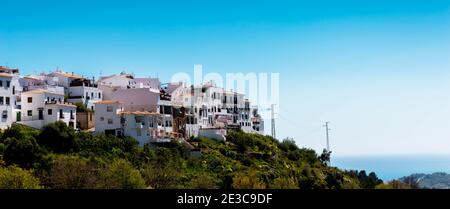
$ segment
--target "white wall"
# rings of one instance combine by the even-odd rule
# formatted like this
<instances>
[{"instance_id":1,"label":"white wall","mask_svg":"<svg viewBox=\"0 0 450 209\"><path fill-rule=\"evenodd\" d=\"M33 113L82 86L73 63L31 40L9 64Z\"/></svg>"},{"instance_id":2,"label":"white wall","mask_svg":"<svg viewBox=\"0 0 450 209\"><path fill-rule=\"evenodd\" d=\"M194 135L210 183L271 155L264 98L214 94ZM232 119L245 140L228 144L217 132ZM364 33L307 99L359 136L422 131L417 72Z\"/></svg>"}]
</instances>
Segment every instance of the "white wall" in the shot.
<instances>
[{"instance_id":1,"label":"white wall","mask_svg":"<svg viewBox=\"0 0 450 209\"><path fill-rule=\"evenodd\" d=\"M95 132L98 133L104 133L106 129L107 130L117 129L121 128L120 115L118 115L123 106L120 104L102 104L96 103L95 106ZM112 107L112 112L108 112L107 109L108 106ZM113 123L112 124L108 124L108 119L111 119Z\"/></svg>"},{"instance_id":2,"label":"white wall","mask_svg":"<svg viewBox=\"0 0 450 209\"><path fill-rule=\"evenodd\" d=\"M199 131L199 135L200 137L204 137L218 140L219 141L224 141L226 140L226 136L225 138L227 132L226 129L200 129Z\"/></svg>"},{"instance_id":3,"label":"white wall","mask_svg":"<svg viewBox=\"0 0 450 209\"><path fill-rule=\"evenodd\" d=\"M3 102L0 106L0 129L4 129L11 125L15 120L14 110L16 98L12 91L13 87L16 84L12 83L13 78L9 77L0 77L0 81L2 82L2 86L0 88L0 97L3 97ZM6 98L9 98L9 105L6 104ZM10 87L6 86L7 81L10 82ZM3 118L5 114L6 118Z\"/></svg>"},{"instance_id":4,"label":"white wall","mask_svg":"<svg viewBox=\"0 0 450 209\"><path fill-rule=\"evenodd\" d=\"M149 89L142 88L140 89L119 89L112 94L112 99L123 102L124 108L127 111L145 111L156 112L159 99L161 93L152 91Z\"/></svg>"},{"instance_id":5,"label":"white wall","mask_svg":"<svg viewBox=\"0 0 450 209\"><path fill-rule=\"evenodd\" d=\"M94 109L94 103L98 101L102 101L103 94L101 90L97 88L93 87L81 86L76 86L72 87L69 87L68 92L70 96L80 96L83 98L72 98L72 100L69 96L68 102L74 103L79 102L83 103L84 104L90 109Z\"/></svg>"}]
</instances>

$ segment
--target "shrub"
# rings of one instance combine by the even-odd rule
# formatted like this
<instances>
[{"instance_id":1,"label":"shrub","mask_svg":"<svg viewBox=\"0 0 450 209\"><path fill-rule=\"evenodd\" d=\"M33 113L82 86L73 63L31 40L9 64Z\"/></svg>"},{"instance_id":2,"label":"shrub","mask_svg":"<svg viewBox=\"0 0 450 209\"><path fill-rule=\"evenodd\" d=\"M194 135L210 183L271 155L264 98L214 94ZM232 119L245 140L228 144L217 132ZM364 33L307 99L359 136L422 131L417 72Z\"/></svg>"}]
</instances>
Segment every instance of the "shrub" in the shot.
<instances>
[{"instance_id":1,"label":"shrub","mask_svg":"<svg viewBox=\"0 0 450 209\"><path fill-rule=\"evenodd\" d=\"M42 187L39 185L39 181L37 178L33 177L30 171L24 170L18 167L14 166L9 166L7 167L0 167L0 189L38 189Z\"/></svg>"}]
</instances>

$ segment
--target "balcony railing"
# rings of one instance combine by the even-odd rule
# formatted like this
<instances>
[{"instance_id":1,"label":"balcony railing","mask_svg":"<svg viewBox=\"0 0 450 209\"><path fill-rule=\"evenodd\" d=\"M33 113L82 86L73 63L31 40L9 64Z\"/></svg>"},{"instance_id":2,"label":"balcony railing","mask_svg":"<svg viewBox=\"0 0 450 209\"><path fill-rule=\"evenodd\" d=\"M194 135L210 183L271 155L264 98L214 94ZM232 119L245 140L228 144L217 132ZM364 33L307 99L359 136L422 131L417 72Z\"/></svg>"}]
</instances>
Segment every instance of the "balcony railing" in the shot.
<instances>
[{"instance_id":1,"label":"balcony railing","mask_svg":"<svg viewBox=\"0 0 450 209\"><path fill-rule=\"evenodd\" d=\"M68 99L79 99L83 98L83 96L69 96Z\"/></svg>"}]
</instances>

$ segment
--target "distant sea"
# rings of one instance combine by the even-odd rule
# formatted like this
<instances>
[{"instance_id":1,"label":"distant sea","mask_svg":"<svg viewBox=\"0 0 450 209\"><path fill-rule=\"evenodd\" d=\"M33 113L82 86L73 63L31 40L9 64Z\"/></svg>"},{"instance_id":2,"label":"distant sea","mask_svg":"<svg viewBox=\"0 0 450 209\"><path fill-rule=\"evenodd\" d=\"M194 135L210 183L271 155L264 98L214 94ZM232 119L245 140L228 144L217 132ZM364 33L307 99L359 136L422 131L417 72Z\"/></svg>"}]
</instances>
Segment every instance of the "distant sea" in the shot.
<instances>
[{"instance_id":1,"label":"distant sea","mask_svg":"<svg viewBox=\"0 0 450 209\"><path fill-rule=\"evenodd\" d=\"M351 170L364 170L368 173L374 171L378 176L378 177L386 181L389 180L396 179L416 173L421 173L430 174L436 172L443 172L450 173L450 155L397 155L393 156L332 156L331 162L331 166L337 167L342 169Z\"/></svg>"}]
</instances>

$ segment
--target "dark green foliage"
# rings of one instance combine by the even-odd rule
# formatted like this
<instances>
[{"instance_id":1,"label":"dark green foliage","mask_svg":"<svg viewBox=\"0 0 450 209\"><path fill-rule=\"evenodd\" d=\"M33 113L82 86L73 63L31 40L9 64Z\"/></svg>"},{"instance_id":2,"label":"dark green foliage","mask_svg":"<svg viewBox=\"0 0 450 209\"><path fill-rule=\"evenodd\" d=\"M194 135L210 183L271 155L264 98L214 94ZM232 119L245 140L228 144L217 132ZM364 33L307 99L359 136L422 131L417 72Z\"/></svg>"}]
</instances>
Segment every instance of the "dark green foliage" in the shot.
<instances>
[{"instance_id":1,"label":"dark green foliage","mask_svg":"<svg viewBox=\"0 0 450 209\"><path fill-rule=\"evenodd\" d=\"M48 124L44 126L41 132L37 138L37 142L42 146L47 148L56 153L66 153L74 150L75 146L75 130L67 126L64 122L59 121L54 123Z\"/></svg>"},{"instance_id":2,"label":"dark green foliage","mask_svg":"<svg viewBox=\"0 0 450 209\"><path fill-rule=\"evenodd\" d=\"M360 187L366 189L373 189L377 187L375 186L382 184L383 182L382 180L377 177L377 176L374 172L370 172L369 175L367 175L365 170L357 171L356 171L353 170L345 172L350 176L356 178L359 180Z\"/></svg>"},{"instance_id":3,"label":"dark green foliage","mask_svg":"<svg viewBox=\"0 0 450 209\"><path fill-rule=\"evenodd\" d=\"M89 112L93 111L85 106L87 105L84 105L84 104L80 102L77 102L73 104L76 105L77 109L76 108L76 112Z\"/></svg>"},{"instance_id":4,"label":"dark green foliage","mask_svg":"<svg viewBox=\"0 0 450 209\"><path fill-rule=\"evenodd\" d=\"M34 163L38 162L41 158L41 151L38 145L33 138L28 138L26 137L22 139L12 138L8 138L4 140L8 145L4 151L3 158L8 165L15 164L25 168L31 168Z\"/></svg>"},{"instance_id":5,"label":"dark green foliage","mask_svg":"<svg viewBox=\"0 0 450 209\"><path fill-rule=\"evenodd\" d=\"M231 131L226 135L227 142L219 142L211 139L194 137L189 140L196 148L201 150L201 157L194 157L186 147L177 142L140 147L135 139L128 137L117 137L108 135L77 132L63 123L59 122L45 126L41 131L17 125L7 129L0 135L0 152L7 165L15 164L30 171L34 177L38 178L42 187L47 188L70 189L99 188L121 188L125 189L140 188L170 189L175 188L230 189L234 188L317 189L331 188L335 189L346 188L374 188L380 181L375 174L344 172L338 169L325 165L330 156L318 156L314 150L298 147L292 139L286 139L280 142L269 136L245 133L241 131Z\"/></svg>"}]
</instances>

